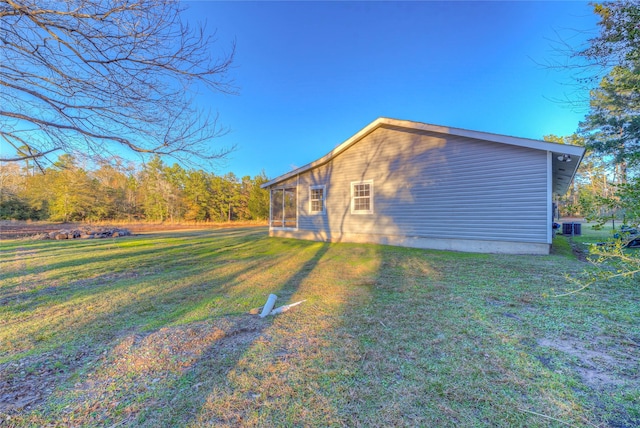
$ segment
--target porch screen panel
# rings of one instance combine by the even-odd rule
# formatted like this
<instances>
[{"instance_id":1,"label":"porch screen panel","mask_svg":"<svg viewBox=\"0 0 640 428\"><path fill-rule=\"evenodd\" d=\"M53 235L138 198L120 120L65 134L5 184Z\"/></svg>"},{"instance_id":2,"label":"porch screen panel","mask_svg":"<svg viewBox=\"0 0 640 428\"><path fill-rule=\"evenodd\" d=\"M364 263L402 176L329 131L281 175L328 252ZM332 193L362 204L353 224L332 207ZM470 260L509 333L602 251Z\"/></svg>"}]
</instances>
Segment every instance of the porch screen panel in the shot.
<instances>
[{"instance_id":1,"label":"porch screen panel","mask_svg":"<svg viewBox=\"0 0 640 428\"><path fill-rule=\"evenodd\" d=\"M271 193L271 227L297 228L297 193L296 188L287 188L285 189L274 189Z\"/></svg>"},{"instance_id":2,"label":"porch screen panel","mask_svg":"<svg viewBox=\"0 0 640 428\"><path fill-rule=\"evenodd\" d=\"M271 227L284 227L283 218L283 204L284 198L282 189L276 189L272 190L271 197Z\"/></svg>"},{"instance_id":3,"label":"porch screen panel","mask_svg":"<svg viewBox=\"0 0 640 428\"><path fill-rule=\"evenodd\" d=\"M284 189L284 227L288 227L293 228L297 227L297 202L296 193L297 193L295 188Z\"/></svg>"}]
</instances>

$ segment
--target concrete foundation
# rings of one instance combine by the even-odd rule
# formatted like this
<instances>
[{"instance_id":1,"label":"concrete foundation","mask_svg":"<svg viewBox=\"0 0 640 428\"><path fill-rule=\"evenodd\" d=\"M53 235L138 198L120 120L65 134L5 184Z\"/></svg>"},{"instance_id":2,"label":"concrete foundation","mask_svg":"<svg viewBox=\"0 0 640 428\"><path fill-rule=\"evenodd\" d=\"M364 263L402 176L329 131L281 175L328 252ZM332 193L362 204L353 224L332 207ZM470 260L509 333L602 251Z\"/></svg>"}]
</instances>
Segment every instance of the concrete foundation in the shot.
<instances>
[{"instance_id":1,"label":"concrete foundation","mask_svg":"<svg viewBox=\"0 0 640 428\"><path fill-rule=\"evenodd\" d=\"M516 254L549 255L551 245L546 243L500 241L480 240L450 239L426 237L411 237L388 235L358 234L350 233L329 236L328 234L297 230L279 229L270 229L269 235L275 237L291 238L316 241L328 242L368 243L417 248L453 251L483 253Z\"/></svg>"}]
</instances>

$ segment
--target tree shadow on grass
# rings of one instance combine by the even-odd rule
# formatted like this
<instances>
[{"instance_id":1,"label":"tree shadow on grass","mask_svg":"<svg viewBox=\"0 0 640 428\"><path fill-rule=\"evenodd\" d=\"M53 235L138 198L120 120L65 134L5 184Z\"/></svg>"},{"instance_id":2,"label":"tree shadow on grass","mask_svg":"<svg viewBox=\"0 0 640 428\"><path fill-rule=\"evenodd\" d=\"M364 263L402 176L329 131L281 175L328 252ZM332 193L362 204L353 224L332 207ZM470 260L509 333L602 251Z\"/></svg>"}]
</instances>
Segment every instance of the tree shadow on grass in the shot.
<instances>
[{"instance_id":1,"label":"tree shadow on grass","mask_svg":"<svg viewBox=\"0 0 640 428\"><path fill-rule=\"evenodd\" d=\"M239 263L243 268L233 270L226 275L216 277L215 284L178 287L151 301L147 311L140 305L145 299L130 302L97 317L90 316L73 327L76 335L57 348L35 348L35 354L20 360L28 374L13 369L11 379L0 387L4 400L13 400L19 406L4 406L0 410L29 414L31 409L37 409L43 422L82 421L89 424L152 418L157 414L162 415L158 423L171 419L171 408L177 399L179 405L197 410L203 399L201 395L189 395L188 385L202 383L198 376L212 376L224 383L224 374L233 369L243 354L273 321L246 314L247 308L240 304L267 296L253 291L247 298L237 297L234 306L218 312L214 319L199 315L200 321L188 322L190 307L201 306L199 301L209 299L223 305L233 299L227 298L230 293L241 293L247 282L283 262L280 256L256 254ZM326 244L310 255L302 265L290 272L288 281L271 284L255 284L259 289L280 294L280 304L293 294L327 251ZM185 272L185 279L216 267L205 264L200 269ZM255 251L261 253L271 240L263 239ZM303 253L312 243L295 244ZM49 380L39 389L37 385L46 375ZM61 412L60 408L66 403L72 408ZM15 390L18 384L25 387L21 390ZM104 349L110 343L114 344L112 348ZM48 332L45 326L40 334ZM260 277L260 282L270 279Z\"/></svg>"},{"instance_id":2,"label":"tree shadow on grass","mask_svg":"<svg viewBox=\"0 0 640 428\"><path fill-rule=\"evenodd\" d=\"M159 249L165 252L171 251L178 254L178 259L182 261L187 251L202 247L210 249L211 243L206 239L229 241L230 245L220 245L215 252L223 252L231 250L239 245L249 243L261 236L266 236L265 230L253 228L245 228L220 231L206 231L206 234L194 232L176 232L156 235L152 238L145 236L137 240L114 240L94 241L89 245L83 245L79 242L60 242L52 243L47 250L43 250L29 243L15 249L17 256L1 263L5 264L0 274L0 280L10 280L22 277L26 274L24 267L17 269L9 269L8 264L23 261L17 252L22 252L28 255L28 261L35 265L39 259L44 259L43 252L48 251L54 253L54 257L64 260L55 262L44 261L47 271L58 272L58 276L49 276L46 280L53 281L64 278L73 273L73 269L81 267L86 270L94 266L99 273L107 266L111 270L117 271L129 269L131 264L122 262L134 258L139 258L143 265L153 266ZM161 242L169 238L173 242L169 244ZM79 255L78 248L87 249ZM63 258L68 253L69 257ZM114 266L109 265L116 262Z\"/></svg>"},{"instance_id":3,"label":"tree shadow on grass","mask_svg":"<svg viewBox=\"0 0 640 428\"><path fill-rule=\"evenodd\" d=\"M249 310L245 304L252 304L253 295L237 297L235 290L243 285L242 277L262 269L269 270L281 263L280 256L255 257L253 253L268 244L263 239L243 251L243 256L228 253L224 258L216 258L207 254L200 256L207 259L190 265L188 269L166 275L161 274L147 277L129 277L119 278L109 275L110 282L105 282L101 277L75 285L73 289L56 293L41 293L39 301L13 304L3 308L5 326L0 331L0 337L5 336L8 341L0 350L0 358L10 361L19 359L24 356L53 350L61 344L67 350L94 343L98 345L126 331L134 329L148 330L170 323L204 301L222 302L230 300L239 302L226 310L215 312L220 315ZM177 263L194 261L189 252L184 252Z\"/></svg>"},{"instance_id":4,"label":"tree shadow on grass","mask_svg":"<svg viewBox=\"0 0 640 428\"><path fill-rule=\"evenodd\" d=\"M144 338L154 334L154 329L176 321L190 305L195 305L198 300L230 300L224 295L238 285L238 277L248 270L268 268L279 261L275 260L240 262L244 269L238 268L226 275L216 277L216 282L223 286L190 282L189 277L184 278L184 284L153 295L139 295L135 291L124 293L131 299L123 300L119 306L110 301L106 311L98 312L88 300L91 292L83 293L76 305L59 304L60 308L39 315L42 322L36 324L32 323L11 334L11 324L6 325L4 335L9 339L0 350L0 355L6 362L0 364L0 370L3 374L0 384L0 412L12 413L30 411L46 400L57 390L61 399L66 399L62 387L70 379L82 378L83 374L101 365L105 357L109 355L108 347L110 342L129 337ZM97 300L109 301L109 296L100 297L103 293L93 291ZM222 314L236 313L240 311L237 304ZM130 282L120 289L134 288ZM17 319L13 324L20 323Z\"/></svg>"},{"instance_id":5,"label":"tree shadow on grass","mask_svg":"<svg viewBox=\"0 0 640 428\"><path fill-rule=\"evenodd\" d=\"M153 406L147 409L140 416L140 420L147 420L144 425L155 426L182 426L195 423L207 399L227 396L225 403L228 407L220 409L209 423L215 425L240 426L248 413L256 410L241 405L241 402L253 400L261 395L261 388L260 384L243 385L243 396L232 398L236 393L229 378L231 371L237 377L242 377L244 368L240 362L251 347L265 345L265 336L274 322L273 316L262 319L255 315L246 314L234 318L225 330L223 337L208 344L197 359L169 386L169 391L178 386L179 395L162 397L170 402L168 407ZM292 273L286 281L276 285L273 290L278 296L276 307L284 304L293 303L288 300L299 290L300 284L304 282L314 270L330 248L330 244L309 244L303 246L317 247L314 253Z\"/></svg>"},{"instance_id":6,"label":"tree shadow on grass","mask_svg":"<svg viewBox=\"0 0 640 428\"><path fill-rule=\"evenodd\" d=\"M2 275L2 281L6 284L17 278L19 282L13 285L3 285L0 289L0 302L9 312L32 312L42 305L50 306L103 293L113 292L112 286L122 280L130 279L130 285L134 286L142 280L152 280L154 276L172 277L181 272L191 275L196 275L209 269L217 259L226 260L234 257L234 253L250 245L259 237L264 237L264 233L254 233L250 230L230 234L212 235L211 239L224 240L219 244L229 244L213 246L200 235L198 241L175 245L163 245L160 251L157 247L145 245L145 250L135 250L117 251L113 255L103 249L84 258L40 266L37 273L27 276L25 271ZM171 258L158 263L158 251L173 253ZM69 282L68 277L75 277L79 275L87 277ZM41 275L43 270L61 273Z\"/></svg>"}]
</instances>

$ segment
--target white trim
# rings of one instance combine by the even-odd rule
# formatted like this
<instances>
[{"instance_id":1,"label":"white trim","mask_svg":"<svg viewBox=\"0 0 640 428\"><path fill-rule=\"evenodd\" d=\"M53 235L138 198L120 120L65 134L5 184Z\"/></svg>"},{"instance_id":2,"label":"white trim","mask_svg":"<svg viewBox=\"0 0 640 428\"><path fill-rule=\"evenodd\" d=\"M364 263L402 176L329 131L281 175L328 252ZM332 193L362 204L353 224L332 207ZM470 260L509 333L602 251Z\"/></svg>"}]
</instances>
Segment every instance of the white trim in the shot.
<instances>
[{"instance_id":1,"label":"white trim","mask_svg":"<svg viewBox=\"0 0 640 428\"><path fill-rule=\"evenodd\" d=\"M309 187L309 215L321 215L326 213L326 185L314 185ZM322 200L321 198L322 205L322 209L319 211L314 211L312 208L314 199L312 199L312 190L322 190Z\"/></svg>"},{"instance_id":2,"label":"white trim","mask_svg":"<svg viewBox=\"0 0 640 428\"><path fill-rule=\"evenodd\" d=\"M296 177L296 185L295 189L296 195L295 207L296 213L296 221L295 230L298 230L299 224L299 220L300 214L299 210L300 202L300 177L299 173Z\"/></svg>"},{"instance_id":3,"label":"white trim","mask_svg":"<svg viewBox=\"0 0 640 428\"><path fill-rule=\"evenodd\" d=\"M553 157L553 152L549 151L547 153L547 201L548 205L547 214L547 243L552 244L553 234L552 228L553 222Z\"/></svg>"},{"instance_id":4,"label":"white trim","mask_svg":"<svg viewBox=\"0 0 640 428\"><path fill-rule=\"evenodd\" d=\"M354 181L350 183L350 196L351 194L350 210L351 214L356 215L368 215L374 213L374 184L373 180L363 180L359 181ZM355 210L355 204L354 185L362 185L367 183L369 186L369 210Z\"/></svg>"},{"instance_id":5,"label":"white trim","mask_svg":"<svg viewBox=\"0 0 640 428\"><path fill-rule=\"evenodd\" d=\"M269 227L271 230L272 226L272 193L274 189L269 189L269 218L268 216L269 223Z\"/></svg>"}]
</instances>

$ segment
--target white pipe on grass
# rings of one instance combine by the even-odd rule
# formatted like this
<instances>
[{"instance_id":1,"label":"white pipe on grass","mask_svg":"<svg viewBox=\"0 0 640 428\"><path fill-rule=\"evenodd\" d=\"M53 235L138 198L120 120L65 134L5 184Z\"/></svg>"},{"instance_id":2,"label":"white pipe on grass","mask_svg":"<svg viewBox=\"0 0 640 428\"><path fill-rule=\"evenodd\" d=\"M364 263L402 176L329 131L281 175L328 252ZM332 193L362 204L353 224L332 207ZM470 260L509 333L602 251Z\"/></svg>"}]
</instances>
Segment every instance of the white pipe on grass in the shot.
<instances>
[{"instance_id":1,"label":"white pipe on grass","mask_svg":"<svg viewBox=\"0 0 640 428\"><path fill-rule=\"evenodd\" d=\"M305 301L306 301L306 299L304 300L287 305L284 305L272 310L269 315L275 315L287 311L293 307L298 305Z\"/></svg>"},{"instance_id":2,"label":"white pipe on grass","mask_svg":"<svg viewBox=\"0 0 640 428\"><path fill-rule=\"evenodd\" d=\"M266 303L263 308L262 313L261 311L260 317L263 318L270 314L275 304L277 297L275 294L270 294Z\"/></svg>"}]
</instances>

